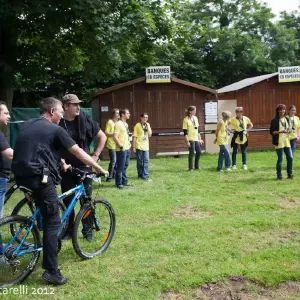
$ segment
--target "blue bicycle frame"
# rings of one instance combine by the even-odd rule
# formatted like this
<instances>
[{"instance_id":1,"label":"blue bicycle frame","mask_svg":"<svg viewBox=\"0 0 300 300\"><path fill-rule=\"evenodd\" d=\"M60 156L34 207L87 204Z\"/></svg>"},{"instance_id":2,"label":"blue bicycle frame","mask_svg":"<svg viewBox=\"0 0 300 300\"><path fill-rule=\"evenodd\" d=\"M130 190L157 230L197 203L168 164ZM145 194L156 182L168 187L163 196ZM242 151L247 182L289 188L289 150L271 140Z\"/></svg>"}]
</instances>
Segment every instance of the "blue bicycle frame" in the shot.
<instances>
[{"instance_id":1,"label":"blue bicycle frame","mask_svg":"<svg viewBox=\"0 0 300 300\"><path fill-rule=\"evenodd\" d=\"M58 230L57 236L59 236L64 226L65 221L68 219L77 202L81 196L86 196L84 185L81 182L81 184L58 196L58 200L62 200L70 195L75 194L70 204L65 211L61 220L61 224ZM23 244L35 224L36 224L38 216L41 220L40 210L38 206L31 218L32 222L29 228L27 228L26 232L23 237L17 248L13 251L13 255L18 257L37 251L42 251L43 246L36 248L32 245L27 246ZM8 247L10 247L22 231L26 225L22 225L18 230L10 241L6 244L4 248L4 253Z\"/></svg>"}]
</instances>

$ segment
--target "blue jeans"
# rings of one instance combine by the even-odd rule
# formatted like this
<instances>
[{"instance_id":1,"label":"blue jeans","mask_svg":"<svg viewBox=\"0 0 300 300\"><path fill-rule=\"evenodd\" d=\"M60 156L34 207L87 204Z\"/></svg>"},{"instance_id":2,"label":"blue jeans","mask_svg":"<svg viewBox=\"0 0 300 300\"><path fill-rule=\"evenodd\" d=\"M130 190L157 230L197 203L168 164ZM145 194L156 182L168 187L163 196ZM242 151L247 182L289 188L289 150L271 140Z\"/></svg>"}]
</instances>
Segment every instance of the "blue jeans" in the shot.
<instances>
[{"instance_id":1,"label":"blue jeans","mask_svg":"<svg viewBox=\"0 0 300 300\"><path fill-rule=\"evenodd\" d=\"M149 171L149 151L143 151L139 149L136 149L136 150L137 170L139 179L140 178L147 179L149 178L148 169Z\"/></svg>"},{"instance_id":2,"label":"blue jeans","mask_svg":"<svg viewBox=\"0 0 300 300\"><path fill-rule=\"evenodd\" d=\"M240 144L240 146L242 154L242 164L245 165L246 165L246 152L247 148L246 144ZM233 145L232 160L232 165L236 165L236 157L238 149L239 144L234 143L236 144Z\"/></svg>"},{"instance_id":3,"label":"blue jeans","mask_svg":"<svg viewBox=\"0 0 300 300\"><path fill-rule=\"evenodd\" d=\"M127 168L128 168L130 157L130 150L126 150L122 151L116 151L116 161L117 165L116 170L116 175L115 177L117 186L123 185L127 185L128 179L126 173Z\"/></svg>"},{"instance_id":4,"label":"blue jeans","mask_svg":"<svg viewBox=\"0 0 300 300\"><path fill-rule=\"evenodd\" d=\"M297 146L297 139L296 138L292 140L290 140L290 142L292 153L294 156L294 152Z\"/></svg>"},{"instance_id":5,"label":"blue jeans","mask_svg":"<svg viewBox=\"0 0 300 300\"><path fill-rule=\"evenodd\" d=\"M0 178L0 215L1 219L3 217L4 205L5 197L7 186L8 179L6 178Z\"/></svg>"},{"instance_id":6,"label":"blue jeans","mask_svg":"<svg viewBox=\"0 0 300 300\"><path fill-rule=\"evenodd\" d=\"M108 170L109 174L109 178L115 178L116 166L116 150L114 149L109 149L109 153L110 161Z\"/></svg>"},{"instance_id":7,"label":"blue jeans","mask_svg":"<svg viewBox=\"0 0 300 300\"><path fill-rule=\"evenodd\" d=\"M199 162L201 153L201 149L199 141L189 141L190 144L189 151L188 161L189 165L189 170L192 170L193 168L193 163L194 153L196 152L195 160L194 165L195 169L199 169Z\"/></svg>"},{"instance_id":8,"label":"blue jeans","mask_svg":"<svg viewBox=\"0 0 300 300\"><path fill-rule=\"evenodd\" d=\"M224 144L226 145L219 145L220 149L218 161L218 166L217 170L219 171L222 170L223 165L223 161L225 157L225 168L230 168L231 161L230 160L230 153L228 147L228 145Z\"/></svg>"},{"instance_id":9,"label":"blue jeans","mask_svg":"<svg viewBox=\"0 0 300 300\"><path fill-rule=\"evenodd\" d=\"M286 157L287 163L287 173L289 177L293 176L293 156L292 151L290 147L283 147L285 148L276 149L277 154L278 158L276 166L277 174L277 178L280 179L282 178L282 166L283 158L283 154L284 152Z\"/></svg>"}]
</instances>

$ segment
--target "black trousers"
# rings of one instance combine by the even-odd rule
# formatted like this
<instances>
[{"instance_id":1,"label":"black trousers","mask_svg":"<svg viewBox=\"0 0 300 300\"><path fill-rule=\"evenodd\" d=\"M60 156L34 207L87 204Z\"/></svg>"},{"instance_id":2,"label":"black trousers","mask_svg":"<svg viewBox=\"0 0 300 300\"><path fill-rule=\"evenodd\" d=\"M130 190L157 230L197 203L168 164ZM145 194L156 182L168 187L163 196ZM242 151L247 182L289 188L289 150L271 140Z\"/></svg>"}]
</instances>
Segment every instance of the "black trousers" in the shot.
<instances>
[{"instance_id":1,"label":"black trousers","mask_svg":"<svg viewBox=\"0 0 300 300\"><path fill-rule=\"evenodd\" d=\"M41 176L26 178L16 178L17 184L25 186L32 190L33 190L33 194L40 209L43 221L43 260L42 267L47 270L54 275L57 272L58 268L57 239L58 240L57 234L61 221L59 211L58 199L56 189L54 184L50 177L48 179L48 183L41 183Z\"/></svg>"},{"instance_id":2,"label":"black trousers","mask_svg":"<svg viewBox=\"0 0 300 300\"><path fill-rule=\"evenodd\" d=\"M61 189L63 193L73 188L79 184L78 176L77 175L70 172L61 172L61 178L62 176L61 185ZM67 229L67 233L72 234L73 229L74 225L75 214L74 209L70 214L68 227ZM83 183L84 183L85 190L87 195L90 196L92 195L92 180L88 178L86 178ZM70 204L74 196L74 194L67 197L63 200L66 207ZM77 168L85 171L90 172L93 170L90 168L85 167L83 168ZM88 217L85 222L88 223ZM85 228L85 224L83 224L84 229ZM88 231L88 226L87 229Z\"/></svg>"}]
</instances>

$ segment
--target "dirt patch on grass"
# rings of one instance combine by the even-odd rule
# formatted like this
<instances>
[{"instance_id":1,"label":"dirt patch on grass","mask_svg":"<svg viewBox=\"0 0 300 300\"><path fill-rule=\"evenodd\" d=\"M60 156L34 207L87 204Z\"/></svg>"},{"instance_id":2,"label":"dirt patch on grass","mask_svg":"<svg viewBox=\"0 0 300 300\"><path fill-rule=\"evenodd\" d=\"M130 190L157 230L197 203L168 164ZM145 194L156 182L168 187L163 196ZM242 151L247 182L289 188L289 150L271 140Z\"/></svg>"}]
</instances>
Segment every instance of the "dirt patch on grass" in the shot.
<instances>
[{"instance_id":1,"label":"dirt patch on grass","mask_svg":"<svg viewBox=\"0 0 300 300\"><path fill-rule=\"evenodd\" d=\"M191 206L180 206L178 210L173 213L173 216L177 218L197 219L212 217L212 214L211 214L207 212L201 212L197 209Z\"/></svg>"},{"instance_id":2,"label":"dirt patch on grass","mask_svg":"<svg viewBox=\"0 0 300 300\"><path fill-rule=\"evenodd\" d=\"M179 292L172 291L165 293L162 297L163 300L180 300L185 299L208 300L272 300L299 299L300 287L300 282L288 282L280 285L274 289L264 287L241 276L232 275L227 279L229 280L205 284L188 294L179 293Z\"/></svg>"},{"instance_id":3,"label":"dirt patch on grass","mask_svg":"<svg viewBox=\"0 0 300 300\"><path fill-rule=\"evenodd\" d=\"M300 207L300 198L294 197L283 197L279 199L279 204L281 209L290 209L298 207Z\"/></svg>"}]
</instances>

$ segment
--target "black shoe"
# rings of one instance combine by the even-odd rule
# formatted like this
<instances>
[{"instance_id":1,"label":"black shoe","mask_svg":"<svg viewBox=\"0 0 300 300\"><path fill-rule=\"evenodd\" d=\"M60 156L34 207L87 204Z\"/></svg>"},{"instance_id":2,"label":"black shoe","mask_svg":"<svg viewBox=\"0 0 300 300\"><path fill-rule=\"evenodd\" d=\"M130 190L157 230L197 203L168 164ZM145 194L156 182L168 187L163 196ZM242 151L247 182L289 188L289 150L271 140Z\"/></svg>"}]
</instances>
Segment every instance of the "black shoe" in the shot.
<instances>
[{"instance_id":1,"label":"black shoe","mask_svg":"<svg viewBox=\"0 0 300 300\"><path fill-rule=\"evenodd\" d=\"M60 239L62 240L66 241L64 240L69 240L73 237L72 236L69 232L66 232L62 238Z\"/></svg>"},{"instance_id":2,"label":"black shoe","mask_svg":"<svg viewBox=\"0 0 300 300\"><path fill-rule=\"evenodd\" d=\"M107 177L106 182L110 182L114 179L112 178L108 178Z\"/></svg>"},{"instance_id":3,"label":"black shoe","mask_svg":"<svg viewBox=\"0 0 300 300\"><path fill-rule=\"evenodd\" d=\"M125 187L122 185L118 185L118 187L117 185L118 189L123 189Z\"/></svg>"},{"instance_id":4,"label":"black shoe","mask_svg":"<svg viewBox=\"0 0 300 300\"><path fill-rule=\"evenodd\" d=\"M89 242L92 242L93 238L93 233L91 229L90 230L86 232L81 232L83 233L83 237Z\"/></svg>"},{"instance_id":5,"label":"black shoe","mask_svg":"<svg viewBox=\"0 0 300 300\"><path fill-rule=\"evenodd\" d=\"M58 269L56 274L52 274L48 271L47 270L43 273L42 277L44 280L56 285L61 285L66 284L69 280L69 278L65 278Z\"/></svg>"}]
</instances>

